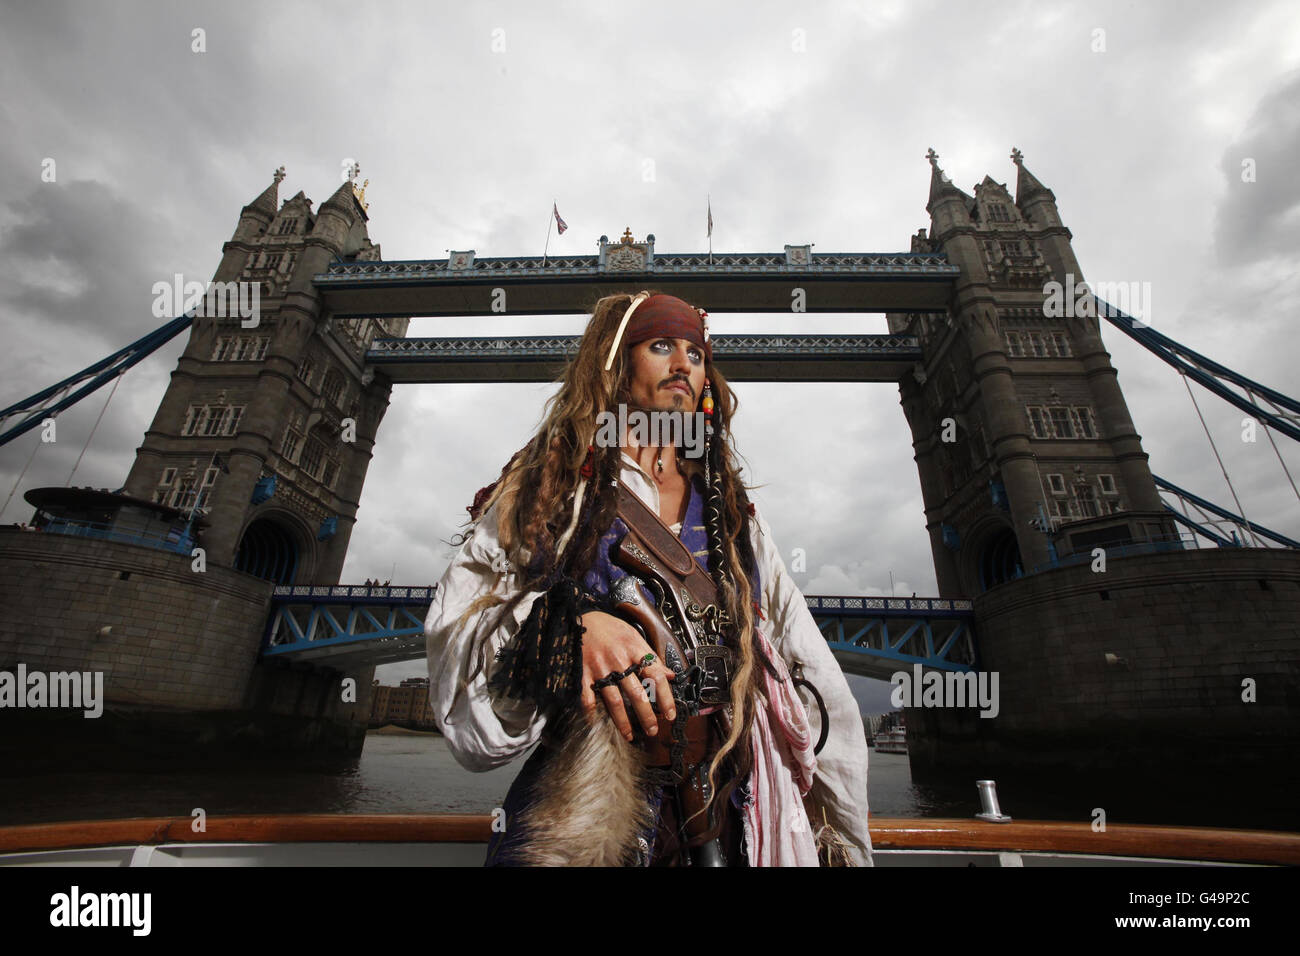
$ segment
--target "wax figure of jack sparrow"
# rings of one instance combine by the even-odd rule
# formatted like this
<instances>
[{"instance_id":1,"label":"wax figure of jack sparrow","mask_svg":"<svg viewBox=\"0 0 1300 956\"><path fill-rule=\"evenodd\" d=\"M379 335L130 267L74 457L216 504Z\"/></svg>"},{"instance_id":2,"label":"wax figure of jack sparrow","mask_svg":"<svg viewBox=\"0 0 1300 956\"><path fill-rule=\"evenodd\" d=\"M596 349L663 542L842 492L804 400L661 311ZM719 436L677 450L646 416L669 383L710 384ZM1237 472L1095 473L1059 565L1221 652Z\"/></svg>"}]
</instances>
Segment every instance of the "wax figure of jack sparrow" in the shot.
<instances>
[{"instance_id":1,"label":"wax figure of jack sparrow","mask_svg":"<svg viewBox=\"0 0 1300 956\"><path fill-rule=\"evenodd\" d=\"M457 760L472 771L499 767L540 741L506 797L504 830L493 834L487 862L502 865L817 865L818 861L870 865L866 794L867 750L858 706L739 475L729 433L737 398L713 362L706 313L671 295L645 292L601 298L536 435L475 498L461 549L438 584L426 623L431 703L439 726ZM690 689L700 676L682 661L660 659L634 624L609 612L629 587L615 551L629 531L629 501L620 504L620 486L668 524L712 581L714 633L728 655L723 703L703 708ZM596 441L602 414L622 404L644 410L701 412L708 424L702 459L687 459L682 448ZM655 742L674 743L680 756L686 721L708 725L702 760L692 766L646 767ZM810 720L789 674L792 667L819 689L827 713ZM814 758L814 742L825 720L825 744Z\"/></svg>"}]
</instances>

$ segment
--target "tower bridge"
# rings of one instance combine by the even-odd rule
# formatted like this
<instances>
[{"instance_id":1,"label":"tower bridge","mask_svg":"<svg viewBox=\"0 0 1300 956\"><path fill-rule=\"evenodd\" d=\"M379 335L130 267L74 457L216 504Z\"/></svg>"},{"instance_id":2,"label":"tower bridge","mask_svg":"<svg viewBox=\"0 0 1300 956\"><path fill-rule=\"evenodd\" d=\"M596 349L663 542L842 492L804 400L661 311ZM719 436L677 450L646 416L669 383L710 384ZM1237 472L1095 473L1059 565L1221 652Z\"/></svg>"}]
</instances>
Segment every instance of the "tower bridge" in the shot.
<instances>
[{"instance_id":1,"label":"tower bridge","mask_svg":"<svg viewBox=\"0 0 1300 956\"><path fill-rule=\"evenodd\" d=\"M911 434L939 595L911 601L809 595L810 611L845 670L880 677L917 662L932 668L998 670L1004 699L996 722L945 711L909 713L914 772L933 766L1034 767L1052 753L1078 765L1205 767L1205 752L1231 754L1188 733L1188 715L1232 740L1250 734L1263 762L1300 744L1300 721L1286 689L1300 664L1300 568L1295 541L1152 472L1101 335L1103 319L1218 396L1253 415L1268 435L1300 440L1300 402L1222 366L1113 309L1057 317L1044 307L1047 283L1084 280L1054 196L1013 152L1015 189L988 176L968 194L950 181L930 152L929 225L910 238L907 252L821 254L809 243L770 253L657 253L653 236L600 237L594 256L488 258L466 249L435 260L385 262L351 182L316 208L302 191L280 202L282 173L242 211L212 281L258 283L262 310L254 328L233 317L183 315L90 367L0 411L0 446L70 408L188 328L189 340L113 508L94 495L95 514L41 503L41 536L0 528L0 602L14 610L0 626L0 655L52 667L103 668L110 707L202 710L214 730L296 751L321 747L355 755L364 735L373 665L420 656L426 589L362 589L339 581L380 422L403 383L552 380L575 349L573 336L408 338L411 317L580 314L609 292L660 289L719 312L783 313L791 318L780 334L717 336L717 363L731 381L863 381L895 383ZM804 313L886 313L886 335L808 335L800 322ZM1239 673L1259 683L1259 704L1242 709ZM337 693L344 676L362 690L355 700ZM177 551L197 540L204 560ZM1091 559L1100 550L1110 561L1100 575Z\"/></svg>"}]
</instances>

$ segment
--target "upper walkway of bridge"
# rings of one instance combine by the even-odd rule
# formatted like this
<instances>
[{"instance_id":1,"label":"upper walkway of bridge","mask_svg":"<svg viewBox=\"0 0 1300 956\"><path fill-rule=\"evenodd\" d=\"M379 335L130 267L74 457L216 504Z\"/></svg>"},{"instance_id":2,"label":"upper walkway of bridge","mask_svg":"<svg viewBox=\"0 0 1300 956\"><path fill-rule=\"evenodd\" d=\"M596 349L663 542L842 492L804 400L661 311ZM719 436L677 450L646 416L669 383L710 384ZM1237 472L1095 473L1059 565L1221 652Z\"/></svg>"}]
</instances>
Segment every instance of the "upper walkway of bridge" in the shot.
<instances>
[{"instance_id":1,"label":"upper walkway of bridge","mask_svg":"<svg viewBox=\"0 0 1300 956\"><path fill-rule=\"evenodd\" d=\"M465 253L448 259L393 261L337 261L313 280L330 314L339 317L473 316L493 314L501 308L480 290L500 286L508 289L508 313L533 315L585 313L600 296L649 287L704 304L712 312L791 313L791 283L808 290L806 312L847 313L898 311L945 311L960 270L941 253L817 253L802 261L788 253L718 253L654 254L652 247L636 268L620 268L610 255L480 258Z\"/></svg>"}]
</instances>

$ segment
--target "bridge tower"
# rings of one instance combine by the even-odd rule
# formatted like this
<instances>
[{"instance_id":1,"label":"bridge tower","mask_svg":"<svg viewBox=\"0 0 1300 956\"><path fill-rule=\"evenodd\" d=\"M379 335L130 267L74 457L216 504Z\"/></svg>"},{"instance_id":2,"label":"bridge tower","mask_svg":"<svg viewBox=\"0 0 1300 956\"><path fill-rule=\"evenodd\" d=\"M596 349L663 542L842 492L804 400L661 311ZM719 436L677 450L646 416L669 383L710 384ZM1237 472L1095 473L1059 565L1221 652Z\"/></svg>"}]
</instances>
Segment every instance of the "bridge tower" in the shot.
<instances>
[{"instance_id":1,"label":"bridge tower","mask_svg":"<svg viewBox=\"0 0 1300 956\"><path fill-rule=\"evenodd\" d=\"M126 493L193 511L209 525L199 538L208 562L245 571L281 584L334 584L339 580L377 430L389 402L390 383L364 370L364 352L375 335L404 336L408 319L333 319L324 313L311 280L334 260L379 260L381 248L369 239L364 195L349 178L315 211L302 191L278 205L282 167L269 187L243 209L212 283L257 284L259 311L251 320L230 308L196 316L187 345L128 476Z\"/></svg>"},{"instance_id":2,"label":"bridge tower","mask_svg":"<svg viewBox=\"0 0 1300 956\"><path fill-rule=\"evenodd\" d=\"M929 234L922 228L912 240L912 252L943 252L961 271L947 315L888 313L889 331L918 335L926 358L900 382L901 403L910 424L940 593L945 597L973 596L1065 554L1173 536L1175 529L1160 499L1140 441L1100 335L1099 318L1077 306L1075 290L1085 282L1052 193L1026 167L1018 150L1011 155L1017 169L1016 195L987 175L970 196L953 184L930 151ZM1051 306L1048 282L1061 282L1060 310Z\"/></svg>"}]
</instances>

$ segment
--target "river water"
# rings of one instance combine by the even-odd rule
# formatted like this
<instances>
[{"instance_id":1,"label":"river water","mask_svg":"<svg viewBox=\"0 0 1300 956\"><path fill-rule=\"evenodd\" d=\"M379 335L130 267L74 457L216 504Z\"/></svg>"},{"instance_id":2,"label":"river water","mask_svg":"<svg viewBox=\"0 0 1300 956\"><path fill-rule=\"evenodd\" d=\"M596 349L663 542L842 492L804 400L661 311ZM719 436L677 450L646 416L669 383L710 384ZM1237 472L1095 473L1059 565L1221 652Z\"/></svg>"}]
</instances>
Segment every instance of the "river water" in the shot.
<instances>
[{"instance_id":1,"label":"river water","mask_svg":"<svg viewBox=\"0 0 1300 956\"><path fill-rule=\"evenodd\" d=\"M486 773L471 773L458 765L439 735L371 732L355 766L343 771L296 770L291 767L150 772L64 772L0 778L0 825L128 817L186 817L200 807L210 816L257 813L486 813L500 805L524 759ZM971 817L980 809L974 780L925 785L913 783L907 756L871 752L868 777L869 801L873 817ZM1106 805L1110 822L1297 829L1293 811L1233 812L1201 802L1171 801L1166 793L1135 796L1111 795ZM1088 821L1098 798L1080 795L1070 786L1045 786L1035 791L999 787L1002 810L1016 818Z\"/></svg>"}]
</instances>

